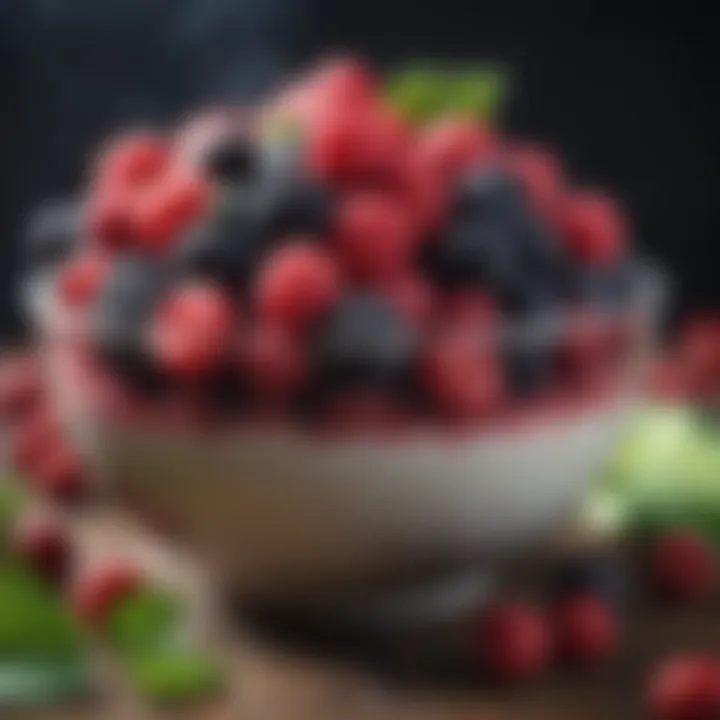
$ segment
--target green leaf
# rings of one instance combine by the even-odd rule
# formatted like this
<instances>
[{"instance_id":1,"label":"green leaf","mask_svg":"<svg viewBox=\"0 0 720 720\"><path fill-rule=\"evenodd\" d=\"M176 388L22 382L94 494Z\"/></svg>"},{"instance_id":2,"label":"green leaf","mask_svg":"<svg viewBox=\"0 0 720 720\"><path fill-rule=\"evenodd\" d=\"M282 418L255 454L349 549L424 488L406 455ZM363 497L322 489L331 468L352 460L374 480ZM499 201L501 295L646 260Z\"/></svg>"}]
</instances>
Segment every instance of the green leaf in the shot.
<instances>
[{"instance_id":1,"label":"green leaf","mask_svg":"<svg viewBox=\"0 0 720 720\"><path fill-rule=\"evenodd\" d=\"M464 115L491 123L498 122L509 93L509 81L507 73L498 66L488 66L466 67L439 66L432 68L413 66L403 69L391 76L387 84L387 96L390 103L412 122L422 124L446 115Z\"/></svg>"},{"instance_id":2,"label":"green leaf","mask_svg":"<svg viewBox=\"0 0 720 720\"><path fill-rule=\"evenodd\" d=\"M23 660L34 661L79 658L83 651L83 640L82 635L69 609L47 584L17 564L5 563L0 565L0 660L18 661Z\"/></svg>"},{"instance_id":3,"label":"green leaf","mask_svg":"<svg viewBox=\"0 0 720 720\"><path fill-rule=\"evenodd\" d=\"M119 652L133 655L151 650L158 650L167 648L177 636L180 623L183 621L180 601L165 591L149 587L143 587L118 605L110 617L105 629L109 640Z\"/></svg>"},{"instance_id":4,"label":"green leaf","mask_svg":"<svg viewBox=\"0 0 720 720\"><path fill-rule=\"evenodd\" d=\"M140 656L133 661L130 668L132 679L138 691L148 699L162 703L181 703L204 699L219 692L223 685L221 671L215 663L203 655L191 652L167 652Z\"/></svg>"}]
</instances>

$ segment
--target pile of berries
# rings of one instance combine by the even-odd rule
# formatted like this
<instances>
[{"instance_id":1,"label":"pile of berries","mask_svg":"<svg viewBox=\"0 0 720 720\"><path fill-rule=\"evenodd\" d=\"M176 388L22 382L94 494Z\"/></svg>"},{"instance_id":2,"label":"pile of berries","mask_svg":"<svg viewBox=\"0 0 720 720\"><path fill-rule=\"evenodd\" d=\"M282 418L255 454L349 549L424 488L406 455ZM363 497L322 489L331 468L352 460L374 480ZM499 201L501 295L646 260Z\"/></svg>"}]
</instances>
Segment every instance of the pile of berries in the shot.
<instances>
[{"instance_id":1,"label":"pile of berries","mask_svg":"<svg viewBox=\"0 0 720 720\"><path fill-rule=\"evenodd\" d=\"M289 83L282 91L254 111L221 110L197 117L168 133L141 132L122 137L104 149L91 171L82 199L45 208L30 224L27 246L32 269L59 267L58 302L83 318L93 353L144 396L174 389L221 411L352 422L397 422L401 416L474 421L495 415L515 402L566 389L568 380L584 387L612 374L622 336L615 323L587 321L625 312L637 286L637 265L628 259L628 229L614 201L598 191L571 188L557 160L545 150L509 138L473 119L451 116L424 127L413 127L384 100L378 81L358 62L343 59L324 63ZM577 317L561 337L511 343L501 340L512 323L554 326L554 317Z\"/></svg>"}]
</instances>

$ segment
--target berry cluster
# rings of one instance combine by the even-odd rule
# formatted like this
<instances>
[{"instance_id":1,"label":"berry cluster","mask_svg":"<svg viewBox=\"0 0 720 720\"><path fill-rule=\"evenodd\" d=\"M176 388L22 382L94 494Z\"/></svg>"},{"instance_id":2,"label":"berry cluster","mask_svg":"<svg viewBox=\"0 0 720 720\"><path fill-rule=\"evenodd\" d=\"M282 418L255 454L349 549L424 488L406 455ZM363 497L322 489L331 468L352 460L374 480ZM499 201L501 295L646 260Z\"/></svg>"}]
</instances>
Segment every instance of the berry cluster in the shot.
<instances>
[{"instance_id":1,"label":"berry cluster","mask_svg":"<svg viewBox=\"0 0 720 720\"><path fill-rule=\"evenodd\" d=\"M327 62L298 78L253 113L225 110L198 117L170 133L136 133L107 146L92 169L87 190L74 211L54 205L31 223L28 245L33 265L65 261L58 285L60 303L86 318L89 340L97 355L143 392L192 388L192 397L244 412L265 412L350 421L416 415L474 421L491 416L515 399L547 394L564 382L592 383L614 366L622 334L614 323L586 322L625 308L636 286L634 265L627 260L628 230L616 205L602 193L571 188L558 162L546 151L511 139L473 119L449 117L422 128L411 127L384 99L375 78L356 61ZM540 325L571 314L579 319L559 338L546 332L528 342L504 342L504 330L513 322Z\"/></svg>"}]
</instances>

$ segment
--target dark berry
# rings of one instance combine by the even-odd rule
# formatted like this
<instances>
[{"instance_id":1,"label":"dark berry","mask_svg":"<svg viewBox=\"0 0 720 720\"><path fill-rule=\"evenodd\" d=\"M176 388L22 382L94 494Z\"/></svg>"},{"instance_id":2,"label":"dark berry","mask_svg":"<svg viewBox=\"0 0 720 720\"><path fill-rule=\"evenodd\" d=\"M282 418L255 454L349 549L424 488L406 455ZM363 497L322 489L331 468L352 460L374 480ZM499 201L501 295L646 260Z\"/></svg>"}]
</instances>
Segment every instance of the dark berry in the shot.
<instances>
[{"instance_id":1,"label":"dark berry","mask_svg":"<svg viewBox=\"0 0 720 720\"><path fill-rule=\"evenodd\" d=\"M527 397L535 395L550 388L556 376L556 368L555 355L551 349L541 344L537 347L510 347L505 354L507 378L509 389L512 395L519 397Z\"/></svg>"},{"instance_id":2,"label":"dark berry","mask_svg":"<svg viewBox=\"0 0 720 720\"><path fill-rule=\"evenodd\" d=\"M454 202L454 211L462 218L487 219L511 219L525 211L526 203L521 186L513 176L497 168L480 167L463 178L456 188Z\"/></svg>"},{"instance_id":3,"label":"dark berry","mask_svg":"<svg viewBox=\"0 0 720 720\"><path fill-rule=\"evenodd\" d=\"M231 136L222 139L207 147L202 162L204 172L209 179L223 183L238 185L245 185L251 183L256 179L258 172L258 153L257 148L250 138Z\"/></svg>"},{"instance_id":4,"label":"dark berry","mask_svg":"<svg viewBox=\"0 0 720 720\"><path fill-rule=\"evenodd\" d=\"M319 334L318 345L320 367L319 374L330 386L342 388L396 388L401 384L413 362L415 350L416 336L413 328L384 297L367 292L347 295L338 304Z\"/></svg>"},{"instance_id":5,"label":"dark berry","mask_svg":"<svg viewBox=\"0 0 720 720\"><path fill-rule=\"evenodd\" d=\"M651 549L649 560L650 580L655 590L665 598L676 601L692 601L707 597L714 585L716 566L712 548L703 538L691 531L676 531L659 538Z\"/></svg>"},{"instance_id":6,"label":"dark berry","mask_svg":"<svg viewBox=\"0 0 720 720\"><path fill-rule=\"evenodd\" d=\"M561 600L574 595L588 593L603 599L607 603L617 608L623 607L627 602L631 593L630 580L626 569L618 559L605 556L591 556L574 558L563 563L557 570L551 580L551 593L556 600Z\"/></svg>"},{"instance_id":7,"label":"dark berry","mask_svg":"<svg viewBox=\"0 0 720 720\"><path fill-rule=\"evenodd\" d=\"M241 288L247 281L254 270L264 250L264 229L260 220L256 215L236 212L231 212L209 220L189 231L175 249L171 263L175 271L181 276L195 277L218 281L233 289Z\"/></svg>"},{"instance_id":8,"label":"dark berry","mask_svg":"<svg viewBox=\"0 0 720 720\"><path fill-rule=\"evenodd\" d=\"M646 692L646 702L650 720L713 720L720 717L720 663L713 657L697 655L674 658L656 669L650 679Z\"/></svg>"},{"instance_id":9,"label":"dark berry","mask_svg":"<svg viewBox=\"0 0 720 720\"><path fill-rule=\"evenodd\" d=\"M567 662L583 666L593 665L606 661L616 653L620 642L620 629L614 610L603 600L593 594L580 593L563 599L554 609L552 625L556 652L561 659Z\"/></svg>"},{"instance_id":10,"label":"dark berry","mask_svg":"<svg viewBox=\"0 0 720 720\"><path fill-rule=\"evenodd\" d=\"M152 366L145 342L147 325L155 310L156 305L167 283L166 273L158 264L140 257L128 256L114 263L112 274L102 291L94 308L91 323L91 339L101 358L108 362L128 379L137 379L144 389L151 389L159 378Z\"/></svg>"},{"instance_id":11,"label":"dark berry","mask_svg":"<svg viewBox=\"0 0 720 720\"><path fill-rule=\"evenodd\" d=\"M77 202L60 200L42 204L29 218L24 234L23 255L26 266L30 270L51 266L68 258L80 239L82 228L82 211Z\"/></svg>"},{"instance_id":12,"label":"dark berry","mask_svg":"<svg viewBox=\"0 0 720 720\"><path fill-rule=\"evenodd\" d=\"M515 682L532 680L548 668L550 657L550 638L547 625L541 614L534 609L517 603L509 604L490 607L480 617L474 641L477 655L484 671L497 680L503 682Z\"/></svg>"}]
</instances>

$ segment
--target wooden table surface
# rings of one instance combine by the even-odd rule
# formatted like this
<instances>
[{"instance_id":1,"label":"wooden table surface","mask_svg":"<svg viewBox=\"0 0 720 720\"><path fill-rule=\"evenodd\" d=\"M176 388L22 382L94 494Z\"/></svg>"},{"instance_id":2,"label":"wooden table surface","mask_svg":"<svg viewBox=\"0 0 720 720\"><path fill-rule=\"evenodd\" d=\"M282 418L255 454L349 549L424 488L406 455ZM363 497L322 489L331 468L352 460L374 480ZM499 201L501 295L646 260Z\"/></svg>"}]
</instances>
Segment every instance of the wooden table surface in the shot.
<instances>
[{"instance_id":1,"label":"wooden table surface","mask_svg":"<svg viewBox=\"0 0 720 720\"><path fill-rule=\"evenodd\" d=\"M195 617L194 631L217 649L232 680L229 694L220 702L193 709L159 712L142 707L113 672L103 700L83 708L70 708L65 711L4 714L0 716L52 720L139 720L159 718L197 720L478 720L619 720L642 717L642 688L651 669L662 659L682 651L720 651L720 623L714 602L688 610L663 609L649 603L633 610L627 619L623 653L609 667L587 674L554 673L529 689L495 691L466 676L447 679L446 674L392 675L341 663L326 655L324 659L281 642L259 639L257 633L240 623L222 624L205 580L193 564L147 534L117 512L93 510L72 522L81 548L87 558L117 556L140 558L148 571L178 586L188 597Z\"/></svg>"}]
</instances>

